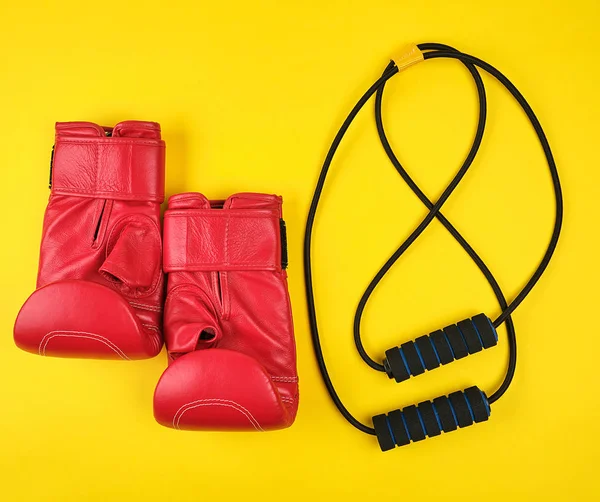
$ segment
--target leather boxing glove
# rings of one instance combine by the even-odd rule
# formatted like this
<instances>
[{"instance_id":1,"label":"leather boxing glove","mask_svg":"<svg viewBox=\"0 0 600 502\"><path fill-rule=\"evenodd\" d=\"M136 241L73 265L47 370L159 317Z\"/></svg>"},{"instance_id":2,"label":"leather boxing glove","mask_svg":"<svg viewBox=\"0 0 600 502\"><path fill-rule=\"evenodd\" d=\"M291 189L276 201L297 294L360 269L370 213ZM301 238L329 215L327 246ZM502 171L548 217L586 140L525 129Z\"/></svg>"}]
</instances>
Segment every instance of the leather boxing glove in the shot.
<instances>
[{"instance_id":1,"label":"leather boxing glove","mask_svg":"<svg viewBox=\"0 0 600 502\"><path fill-rule=\"evenodd\" d=\"M169 363L156 388L154 398L154 415L159 424L177 429L196 430L227 430L264 431L289 427L295 419L298 403L298 381L291 309L287 286L287 253L281 196L249 193L236 194L223 201L210 201L197 192L171 196L165 216L163 269L169 275L164 324Z\"/></svg>"},{"instance_id":2,"label":"leather boxing glove","mask_svg":"<svg viewBox=\"0 0 600 502\"><path fill-rule=\"evenodd\" d=\"M163 280L161 264L160 204L164 199L165 148L158 123L127 121L108 129L88 122L57 123L51 171L51 193L44 220L36 291L28 299L19 312L14 329L14 340L21 349L41 355L71 357L115 359L138 359L152 357L159 353L162 346L161 323Z\"/></svg>"}]
</instances>

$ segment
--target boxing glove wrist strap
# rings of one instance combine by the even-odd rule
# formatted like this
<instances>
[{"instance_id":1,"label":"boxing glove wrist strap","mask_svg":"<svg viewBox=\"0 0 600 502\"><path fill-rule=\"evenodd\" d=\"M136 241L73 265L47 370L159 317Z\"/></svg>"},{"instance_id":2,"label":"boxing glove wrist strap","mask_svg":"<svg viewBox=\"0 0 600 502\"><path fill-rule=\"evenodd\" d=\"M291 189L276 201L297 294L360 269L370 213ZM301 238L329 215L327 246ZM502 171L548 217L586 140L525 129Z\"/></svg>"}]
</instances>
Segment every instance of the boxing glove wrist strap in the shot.
<instances>
[{"instance_id":1,"label":"boxing glove wrist strap","mask_svg":"<svg viewBox=\"0 0 600 502\"><path fill-rule=\"evenodd\" d=\"M207 209L185 210L186 211L169 210L164 219L164 245L163 267L165 272L187 271L282 270L280 220L276 210L265 209L225 209L219 210ZM191 246L187 243L190 239L202 245ZM275 236L269 240L264 236Z\"/></svg>"},{"instance_id":2,"label":"boxing glove wrist strap","mask_svg":"<svg viewBox=\"0 0 600 502\"><path fill-rule=\"evenodd\" d=\"M165 150L163 141L150 139L121 137L84 138L74 137L58 137L53 152L51 185L52 194L107 199L149 201L161 203L164 199L164 180Z\"/></svg>"}]
</instances>

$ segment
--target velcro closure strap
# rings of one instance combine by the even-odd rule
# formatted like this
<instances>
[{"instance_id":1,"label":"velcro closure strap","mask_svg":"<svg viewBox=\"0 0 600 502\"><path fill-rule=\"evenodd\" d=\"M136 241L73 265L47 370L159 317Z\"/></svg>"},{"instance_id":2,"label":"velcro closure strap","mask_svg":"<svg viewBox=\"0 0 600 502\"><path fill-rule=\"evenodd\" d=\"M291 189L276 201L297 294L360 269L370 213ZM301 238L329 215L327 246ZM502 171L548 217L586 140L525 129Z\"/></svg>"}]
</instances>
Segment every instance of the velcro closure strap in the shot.
<instances>
[{"instance_id":1,"label":"velcro closure strap","mask_svg":"<svg viewBox=\"0 0 600 502\"><path fill-rule=\"evenodd\" d=\"M134 200L162 202L164 198L165 160L165 146L163 141L146 139L113 137L109 138L84 138L71 137L64 139L56 139L52 169L52 194L124 200Z\"/></svg>"},{"instance_id":2,"label":"velcro closure strap","mask_svg":"<svg viewBox=\"0 0 600 502\"><path fill-rule=\"evenodd\" d=\"M276 270L281 270L281 248L278 213L274 210L258 209L202 209L198 210L169 210L165 213L164 224L164 233L163 268L165 272L184 271Z\"/></svg>"}]
</instances>

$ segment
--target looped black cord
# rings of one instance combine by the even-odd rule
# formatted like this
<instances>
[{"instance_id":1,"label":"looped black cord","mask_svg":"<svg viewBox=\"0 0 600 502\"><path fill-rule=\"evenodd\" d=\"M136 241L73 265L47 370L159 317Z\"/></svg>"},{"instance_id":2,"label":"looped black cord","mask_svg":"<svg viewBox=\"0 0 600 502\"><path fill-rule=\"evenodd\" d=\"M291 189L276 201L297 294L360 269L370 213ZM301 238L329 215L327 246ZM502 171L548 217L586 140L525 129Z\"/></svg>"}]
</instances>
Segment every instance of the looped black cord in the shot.
<instances>
[{"instance_id":1,"label":"looped black cord","mask_svg":"<svg viewBox=\"0 0 600 502\"><path fill-rule=\"evenodd\" d=\"M494 322L494 326L500 326L522 302L539 280L548 265L557 245L562 225L563 209L562 191L558 173L551 149L542 127L534 112L524 97L509 79L493 66L471 55L440 50L424 53L425 60L436 58L454 58L466 63L470 63L479 67L497 79L514 97L525 112L537 135L547 161L551 176L555 198L555 221L550 241L542 259L527 283L507 307Z\"/></svg>"},{"instance_id":2,"label":"looped black cord","mask_svg":"<svg viewBox=\"0 0 600 502\"><path fill-rule=\"evenodd\" d=\"M370 87L353 108L336 135L330 148L320 173L310 207L306 226L304 244L304 262L305 284L307 299L309 320L312 341L320 371L329 394L334 403L340 412L348 422L362 432L374 435L376 431L371 427L364 425L349 412L340 399L333 385L324 360L319 337L315 303L312 280L312 272L310 252L311 248L312 232L319 200L323 189L326 177L334 155L343 137L356 115L381 84L397 73L398 69L394 67L385 73Z\"/></svg>"},{"instance_id":3,"label":"looped black cord","mask_svg":"<svg viewBox=\"0 0 600 502\"><path fill-rule=\"evenodd\" d=\"M422 222L388 260L368 286L358 306L354 324L355 342L362 357L373 368L382 371L383 366L372 360L365 352L360 339L360 319L370 295L384 275L404 252L418 237L433 219L437 217L475 262L490 284L502 309L502 314L493 322L496 327L506 321L510 350L509 363L504 381L499 388L490 398L490 402L497 400L507 389L514 374L516 362L516 347L514 329L510 315L529 293L547 266L556 247L562 222L562 194L557 171L547 139L535 114L522 95L506 77L492 66L478 59L441 44L420 44L419 49L425 51L424 59L443 57L457 59L464 63L471 73L477 86L480 104L480 113L477 131L473 145L463 165L436 203L431 203L402 167L393 152L383 129L381 118L381 104L383 88L386 81L399 70L392 62L381 76L369 89L354 107L338 132L328 152L315 189L307 220L304 248L306 291L312 339L319 367L329 393L337 408L352 425L364 432L374 434L374 429L363 424L351 415L339 398L331 381L324 361L319 338L313 289L310 251L313 227L318 204L333 157L349 125L369 98L377 91L376 106L376 118L379 135L388 157L412 190L430 211ZM550 170L555 194L556 212L553 233L544 257L523 289L511 303L507 305L501 290L493 276L482 260L452 225L439 211L469 168L480 145L485 124L486 106L483 84L475 66L483 69L502 83L517 100L530 120L542 145Z\"/></svg>"},{"instance_id":4,"label":"looped black cord","mask_svg":"<svg viewBox=\"0 0 600 502\"><path fill-rule=\"evenodd\" d=\"M376 362L367 354L363 346L360 334L360 324L363 312L371 295L381 280L393 265L416 240L433 220L438 212L460 182L472 164L481 144L485 127L487 108L485 89L481 77L472 65L466 65L473 76L477 87L479 102L479 116L477 128L474 140L470 150L462 166L442 194L436 203L432 205L428 214L418 226L383 265L369 284L359 301L354 319L354 338L357 349L361 357L369 366L379 371L385 371L383 365ZM377 93L382 93L385 82L379 86Z\"/></svg>"},{"instance_id":5,"label":"looped black cord","mask_svg":"<svg viewBox=\"0 0 600 502\"><path fill-rule=\"evenodd\" d=\"M433 209L434 205L417 185L400 163L392 149L385 132L382 117L382 101L385 82L377 90L375 100L375 119L380 140L389 159L408 186L430 211ZM482 273L491 287L503 312L508 306L505 297L497 281L485 263L458 231L445 217L441 212L437 212L435 216L468 254ZM512 318L508 316L506 322L507 334L509 349L509 359L506 372L501 389L507 388L515 373L517 356L516 335ZM364 350L360 336L360 320L355 317L354 332L355 342L361 356L364 360L363 354L369 357ZM435 50L448 50L454 52L458 50L444 44L420 44L419 48L424 51ZM476 82L480 82L481 78L475 66L469 63L464 63ZM497 400L503 392L496 392L489 397L490 404ZM391 61L385 71L395 65Z\"/></svg>"}]
</instances>

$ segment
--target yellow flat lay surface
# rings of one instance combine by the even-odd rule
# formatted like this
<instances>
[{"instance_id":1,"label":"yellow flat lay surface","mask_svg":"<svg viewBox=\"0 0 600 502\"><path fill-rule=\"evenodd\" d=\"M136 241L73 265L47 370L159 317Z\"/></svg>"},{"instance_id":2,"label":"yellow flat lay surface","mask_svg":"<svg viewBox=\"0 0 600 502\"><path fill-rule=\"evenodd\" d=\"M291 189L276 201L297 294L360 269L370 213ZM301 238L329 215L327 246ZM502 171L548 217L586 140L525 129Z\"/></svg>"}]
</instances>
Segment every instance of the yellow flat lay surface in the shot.
<instances>
[{"instance_id":1,"label":"yellow flat lay surface","mask_svg":"<svg viewBox=\"0 0 600 502\"><path fill-rule=\"evenodd\" d=\"M0 2L0 154L2 158L0 349L0 501L395 500L599 500L600 346L598 323L600 169L598 163L600 4L594 0L407 2L392 1L212 2L173 1L91 2ZM518 368L509 392L495 404L490 421L382 454L374 437L359 433L338 414L323 385L311 344L304 290L302 247L305 220L317 176L332 139L350 109L405 44L445 42L495 65L517 85L540 119L554 153L564 189L565 219L559 248L542 280L514 315L518 341ZM301 396L297 422L288 430L270 433L181 432L158 426L152 415L152 392L166 364L165 351L151 361L127 362L42 358L16 349L11 330L19 308L34 288L55 121L83 120L108 125L127 119L160 121L167 146L167 194L197 190L214 199L242 190L282 194L289 241L289 281L295 324ZM313 251L315 290L323 347L333 382L351 413L369 426L372 416L477 384L490 395L503 379L508 353L505 328L501 327L499 346L399 384L368 368L357 355L351 335L355 305L372 276L427 212L393 169L377 138L371 101L353 124L333 163L315 227ZM487 74L488 120L483 145L469 173L444 207L444 212L489 265L510 299L519 292L543 255L552 228L554 205L550 176L534 132L517 103ZM433 223L378 287L364 315L363 334L367 352L380 361L386 349L483 311L494 318L500 311L489 286L466 254L437 221ZM382 105L386 129L399 159L431 199L437 199L467 154L475 131L477 112L476 88L464 66L450 59L420 63L391 78Z\"/></svg>"}]
</instances>

